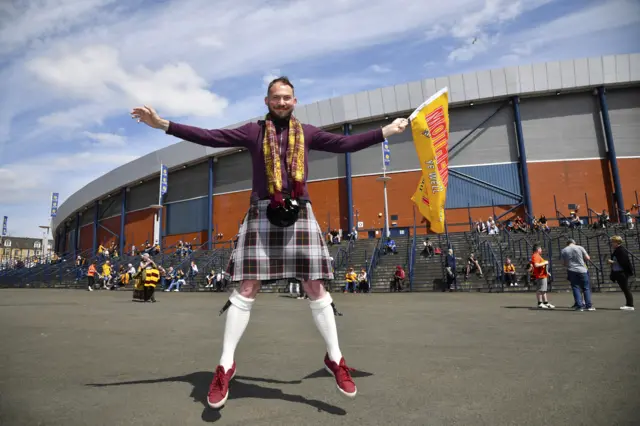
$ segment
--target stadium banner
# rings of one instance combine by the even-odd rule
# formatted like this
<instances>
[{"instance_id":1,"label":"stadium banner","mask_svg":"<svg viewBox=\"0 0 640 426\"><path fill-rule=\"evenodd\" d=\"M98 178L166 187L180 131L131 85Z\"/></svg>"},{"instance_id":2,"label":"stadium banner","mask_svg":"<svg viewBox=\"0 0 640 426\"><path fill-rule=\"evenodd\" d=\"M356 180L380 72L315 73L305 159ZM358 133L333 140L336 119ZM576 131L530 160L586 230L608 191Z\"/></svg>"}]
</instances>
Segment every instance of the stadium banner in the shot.
<instances>
[{"instance_id":1,"label":"stadium banner","mask_svg":"<svg viewBox=\"0 0 640 426\"><path fill-rule=\"evenodd\" d=\"M168 189L168 169L166 165L161 164L161 168L160 177L161 175L160 195L162 196L166 194Z\"/></svg>"},{"instance_id":2,"label":"stadium banner","mask_svg":"<svg viewBox=\"0 0 640 426\"><path fill-rule=\"evenodd\" d=\"M52 193L51 198L51 205L50 216L52 217L56 217L57 213L59 196L59 193Z\"/></svg>"},{"instance_id":3,"label":"stadium banner","mask_svg":"<svg viewBox=\"0 0 640 426\"><path fill-rule=\"evenodd\" d=\"M8 216L4 216L3 219L2 232L2 236L6 236L7 234L7 228Z\"/></svg>"},{"instance_id":4,"label":"stadium banner","mask_svg":"<svg viewBox=\"0 0 640 426\"><path fill-rule=\"evenodd\" d=\"M429 221L431 230L436 233L443 233L445 228L445 214L446 194L448 182L448 147L449 133L448 88L445 87L432 96L416 109L409 117L414 144L421 165L422 177L414 194L411 199L417 207L421 214Z\"/></svg>"},{"instance_id":5,"label":"stadium banner","mask_svg":"<svg viewBox=\"0 0 640 426\"><path fill-rule=\"evenodd\" d=\"M386 168L390 166L390 154L389 143L386 138L382 143L382 151L383 165L383 169L386 170Z\"/></svg>"}]
</instances>

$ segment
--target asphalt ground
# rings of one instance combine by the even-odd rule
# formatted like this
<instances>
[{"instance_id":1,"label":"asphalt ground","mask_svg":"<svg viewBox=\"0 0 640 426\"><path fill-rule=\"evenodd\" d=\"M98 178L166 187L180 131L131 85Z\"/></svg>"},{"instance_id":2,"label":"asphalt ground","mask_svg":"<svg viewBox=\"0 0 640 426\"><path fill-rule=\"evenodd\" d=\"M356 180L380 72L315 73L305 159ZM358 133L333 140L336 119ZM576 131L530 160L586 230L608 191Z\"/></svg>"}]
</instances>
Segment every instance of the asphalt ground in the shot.
<instances>
[{"instance_id":1,"label":"asphalt ground","mask_svg":"<svg viewBox=\"0 0 640 426\"><path fill-rule=\"evenodd\" d=\"M220 412L206 407L206 393L220 354L225 317L217 316L227 294L160 293L156 304L131 303L131 292L27 289L0 291L0 425L194 425L212 423L220 425L604 425L640 425L640 312L623 312L618 309L624 299L620 293L593 296L597 312L572 312L567 307L573 304L570 294L551 294L556 311L535 310L533 294L460 294L438 293L366 295L333 295L344 316L337 318L342 350L354 373L359 393L355 400L344 399L336 390L334 381L323 369L324 344L311 319L308 302L272 294L259 294L248 328L236 353L237 375L230 387L230 399Z\"/></svg>"}]
</instances>

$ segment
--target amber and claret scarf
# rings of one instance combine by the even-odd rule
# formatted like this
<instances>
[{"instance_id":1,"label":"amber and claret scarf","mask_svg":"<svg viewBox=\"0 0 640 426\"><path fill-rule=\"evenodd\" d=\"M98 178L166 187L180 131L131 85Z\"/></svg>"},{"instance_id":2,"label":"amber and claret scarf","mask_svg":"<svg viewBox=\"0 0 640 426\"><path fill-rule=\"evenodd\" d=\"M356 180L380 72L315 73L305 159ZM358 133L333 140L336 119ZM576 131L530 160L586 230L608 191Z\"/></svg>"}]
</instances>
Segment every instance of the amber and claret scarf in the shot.
<instances>
[{"instance_id":1,"label":"amber and claret scarf","mask_svg":"<svg viewBox=\"0 0 640 426\"><path fill-rule=\"evenodd\" d=\"M272 207L284 206L284 201L282 191L283 186L281 168L281 159L279 145L276 134L275 126L268 113L265 118L265 128L263 146L267 179L267 184ZM291 198L296 198L302 195L304 186L305 177L304 172L305 158L304 135L301 123L292 115L289 122L288 141L286 155L286 168L289 178L293 180L293 186L291 190Z\"/></svg>"}]
</instances>

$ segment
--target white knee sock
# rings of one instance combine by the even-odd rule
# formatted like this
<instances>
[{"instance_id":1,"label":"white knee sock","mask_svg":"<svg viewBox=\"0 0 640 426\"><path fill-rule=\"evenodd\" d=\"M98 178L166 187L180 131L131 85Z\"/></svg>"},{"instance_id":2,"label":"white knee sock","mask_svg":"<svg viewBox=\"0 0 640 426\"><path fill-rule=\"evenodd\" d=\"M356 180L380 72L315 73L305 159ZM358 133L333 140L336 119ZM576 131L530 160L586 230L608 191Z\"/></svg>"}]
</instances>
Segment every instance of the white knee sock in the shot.
<instances>
[{"instance_id":1,"label":"white knee sock","mask_svg":"<svg viewBox=\"0 0 640 426\"><path fill-rule=\"evenodd\" d=\"M235 289L229 298L231 305L227 310L222 354L219 364L223 366L225 370L229 370L232 366L234 361L234 354L237 346L248 324L250 316L250 311L255 299L250 299L240 295Z\"/></svg>"},{"instance_id":2,"label":"white knee sock","mask_svg":"<svg viewBox=\"0 0 640 426\"><path fill-rule=\"evenodd\" d=\"M338 337L334 313L332 307L331 308L332 299L329 293L325 293L323 297L314 301L310 301L310 305L313 319L320 333L324 339L326 344L329 357L334 362L339 363L342 356L339 346Z\"/></svg>"}]
</instances>

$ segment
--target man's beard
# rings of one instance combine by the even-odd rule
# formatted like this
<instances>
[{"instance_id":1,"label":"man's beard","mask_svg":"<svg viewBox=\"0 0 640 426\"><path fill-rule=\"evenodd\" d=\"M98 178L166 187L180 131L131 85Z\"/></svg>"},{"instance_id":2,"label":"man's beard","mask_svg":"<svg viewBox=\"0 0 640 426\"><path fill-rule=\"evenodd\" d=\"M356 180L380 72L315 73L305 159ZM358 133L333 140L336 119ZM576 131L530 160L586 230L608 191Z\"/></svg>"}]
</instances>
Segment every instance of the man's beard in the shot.
<instances>
[{"instance_id":1,"label":"man's beard","mask_svg":"<svg viewBox=\"0 0 640 426\"><path fill-rule=\"evenodd\" d=\"M291 116L293 112L293 109L285 110L277 110L270 107L269 108L269 112L273 120L278 121L289 121Z\"/></svg>"}]
</instances>

